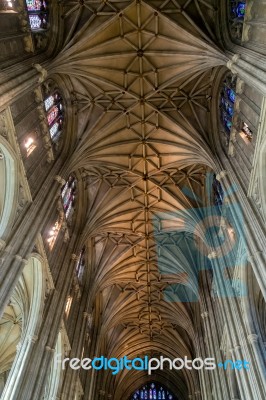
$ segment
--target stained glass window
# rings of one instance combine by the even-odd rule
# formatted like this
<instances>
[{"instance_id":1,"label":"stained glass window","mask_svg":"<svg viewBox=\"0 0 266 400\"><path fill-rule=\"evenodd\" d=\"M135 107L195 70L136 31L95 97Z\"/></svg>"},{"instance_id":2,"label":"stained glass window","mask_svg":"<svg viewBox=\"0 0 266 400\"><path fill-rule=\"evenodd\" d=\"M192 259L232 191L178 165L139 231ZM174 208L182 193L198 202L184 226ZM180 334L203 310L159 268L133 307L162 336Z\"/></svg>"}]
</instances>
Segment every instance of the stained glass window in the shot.
<instances>
[{"instance_id":1,"label":"stained glass window","mask_svg":"<svg viewBox=\"0 0 266 400\"><path fill-rule=\"evenodd\" d=\"M242 125L242 131L246 138L250 141L252 140L253 134L253 133L246 122L243 122Z\"/></svg>"},{"instance_id":2,"label":"stained glass window","mask_svg":"<svg viewBox=\"0 0 266 400\"><path fill-rule=\"evenodd\" d=\"M130 398L130 400L176 400L176 398L165 388L160 385L156 384L155 382L151 382L137 390Z\"/></svg>"},{"instance_id":3,"label":"stained glass window","mask_svg":"<svg viewBox=\"0 0 266 400\"><path fill-rule=\"evenodd\" d=\"M76 267L76 274L80 283L82 282L83 274L84 274L85 264L85 247L83 247L83 248L79 256L79 258Z\"/></svg>"},{"instance_id":4,"label":"stained glass window","mask_svg":"<svg viewBox=\"0 0 266 400\"><path fill-rule=\"evenodd\" d=\"M26 0L27 10L28 10L30 26L32 31L39 30L43 30L47 29L48 21L48 15L46 2L43 0Z\"/></svg>"},{"instance_id":5,"label":"stained glass window","mask_svg":"<svg viewBox=\"0 0 266 400\"><path fill-rule=\"evenodd\" d=\"M59 108L57 106L53 106L49 111L47 115L48 124L51 125L58 115L59 111Z\"/></svg>"},{"instance_id":6,"label":"stained glass window","mask_svg":"<svg viewBox=\"0 0 266 400\"><path fill-rule=\"evenodd\" d=\"M45 99L44 103L45 107L46 112L47 111L54 105L55 101L55 97L54 95L50 95L49 97Z\"/></svg>"},{"instance_id":7,"label":"stained glass window","mask_svg":"<svg viewBox=\"0 0 266 400\"><path fill-rule=\"evenodd\" d=\"M47 240L50 250L52 250L61 227L61 223L58 219L51 229L48 233L48 237Z\"/></svg>"},{"instance_id":8,"label":"stained glass window","mask_svg":"<svg viewBox=\"0 0 266 400\"><path fill-rule=\"evenodd\" d=\"M73 209L75 199L76 191L76 180L74 177L70 176L68 180L64 186L63 186L61 194L63 206L66 218L67 219L69 218Z\"/></svg>"},{"instance_id":9,"label":"stained glass window","mask_svg":"<svg viewBox=\"0 0 266 400\"><path fill-rule=\"evenodd\" d=\"M26 0L27 8L30 11L36 11L41 10L42 2L41 0Z\"/></svg>"},{"instance_id":10,"label":"stained glass window","mask_svg":"<svg viewBox=\"0 0 266 400\"><path fill-rule=\"evenodd\" d=\"M231 0L231 12L233 17L239 19L244 19L246 9L246 5L245 1L233 0Z\"/></svg>"},{"instance_id":11,"label":"stained glass window","mask_svg":"<svg viewBox=\"0 0 266 400\"><path fill-rule=\"evenodd\" d=\"M224 196L224 192L221 184L219 180L217 180L215 173L213 176L212 190L213 192L213 202L215 206L221 207L223 204Z\"/></svg>"},{"instance_id":12,"label":"stained glass window","mask_svg":"<svg viewBox=\"0 0 266 400\"><path fill-rule=\"evenodd\" d=\"M231 75L228 75L222 84L222 88L220 98L221 121L225 131L229 138L233 124L232 121L234 113L234 106L236 98L236 78Z\"/></svg>"},{"instance_id":13,"label":"stained glass window","mask_svg":"<svg viewBox=\"0 0 266 400\"><path fill-rule=\"evenodd\" d=\"M234 39L237 41L241 41L242 38L243 26L246 10L246 1L244 0L228 0L229 10L229 26L232 39Z\"/></svg>"},{"instance_id":14,"label":"stained glass window","mask_svg":"<svg viewBox=\"0 0 266 400\"><path fill-rule=\"evenodd\" d=\"M56 121L54 125L53 123L53 125L50 129L50 135L53 140L56 136L59 130L59 123L57 122Z\"/></svg>"},{"instance_id":15,"label":"stained glass window","mask_svg":"<svg viewBox=\"0 0 266 400\"><path fill-rule=\"evenodd\" d=\"M49 127L50 135L51 139L55 142L57 140L62 129L63 119L63 115L64 107L63 109L62 99L59 93L55 92L44 99L44 108L46 112L47 120Z\"/></svg>"}]
</instances>

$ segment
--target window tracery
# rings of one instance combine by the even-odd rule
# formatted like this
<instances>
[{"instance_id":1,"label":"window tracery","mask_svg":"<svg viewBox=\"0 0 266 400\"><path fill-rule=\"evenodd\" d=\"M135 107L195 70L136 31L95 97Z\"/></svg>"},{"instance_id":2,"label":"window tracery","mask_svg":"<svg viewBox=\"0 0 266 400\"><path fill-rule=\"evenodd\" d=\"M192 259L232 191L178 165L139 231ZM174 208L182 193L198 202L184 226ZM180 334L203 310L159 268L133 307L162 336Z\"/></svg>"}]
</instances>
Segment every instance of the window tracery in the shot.
<instances>
[{"instance_id":1,"label":"window tracery","mask_svg":"<svg viewBox=\"0 0 266 400\"><path fill-rule=\"evenodd\" d=\"M253 127L251 128L248 118L241 111L241 103L246 104L237 90L239 83L238 78L234 75L228 74L224 80L222 84L220 95L220 118L224 133L225 145L228 146L230 140L235 142L236 134L239 134L244 140L247 144L252 141L253 135Z\"/></svg>"},{"instance_id":2,"label":"window tracery","mask_svg":"<svg viewBox=\"0 0 266 400\"><path fill-rule=\"evenodd\" d=\"M43 0L26 0L26 3L28 14L30 25L32 31L39 31L46 30L48 26L48 14L47 5L45 1Z\"/></svg>"},{"instance_id":3,"label":"window tracery","mask_svg":"<svg viewBox=\"0 0 266 400\"><path fill-rule=\"evenodd\" d=\"M44 102L44 106L49 127L50 136L53 142L57 141L58 138L62 130L63 120L63 107L62 98L58 92L57 91L45 98Z\"/></svg>"},{"instance_id":4,"label":"window tracery","mask_svg":"<svg viewBox=\"0 0 266 400\"><path fill-rule=\"evenodd\" d=\"M169 391L160 385L157 384L152 382L152 383L146 385L137 390L130 398L130 400L174 400L175 398Z\"/></svg>"}]
</instances>

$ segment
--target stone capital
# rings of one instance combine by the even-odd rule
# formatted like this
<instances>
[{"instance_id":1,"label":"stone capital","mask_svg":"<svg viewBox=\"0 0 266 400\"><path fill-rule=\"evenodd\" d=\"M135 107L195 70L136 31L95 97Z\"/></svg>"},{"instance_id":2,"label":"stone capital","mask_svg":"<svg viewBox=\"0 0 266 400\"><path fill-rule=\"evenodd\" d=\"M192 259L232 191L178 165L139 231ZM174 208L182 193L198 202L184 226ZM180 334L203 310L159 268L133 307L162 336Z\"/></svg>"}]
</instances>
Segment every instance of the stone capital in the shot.
<instances>
[{"instance_id":1,"label":"stone capital","mask_svg":"<svg viewBox=\"0 0 266 400\"><path fill-rule=\"evenodd\" d=\"M209 313L206 311L202 313L201 312L201 316L204 320L205 319L209 317Z\"/></svg>"},{"instance_id":2,"label":"stone capital","mask_svg":"<svg viewBox=\"0 0 266 400\"><path fill-rule=\"evenodd\" d=\"M220 171L216 176L216 178L219 182L220 181L226 176L227 172L226 170L224 170Z\"/></svg>"},{"instance_id":3,"label":"stone capital","mask_svg":"<svg viewBox=\"0 0 266 400\"><path fill-rule=\"evenodd\" d=\"M56 175L54 179L60 184L63 185L67 182L63 179L63 178L58 175Z\"/></svg>"}]
</instances>

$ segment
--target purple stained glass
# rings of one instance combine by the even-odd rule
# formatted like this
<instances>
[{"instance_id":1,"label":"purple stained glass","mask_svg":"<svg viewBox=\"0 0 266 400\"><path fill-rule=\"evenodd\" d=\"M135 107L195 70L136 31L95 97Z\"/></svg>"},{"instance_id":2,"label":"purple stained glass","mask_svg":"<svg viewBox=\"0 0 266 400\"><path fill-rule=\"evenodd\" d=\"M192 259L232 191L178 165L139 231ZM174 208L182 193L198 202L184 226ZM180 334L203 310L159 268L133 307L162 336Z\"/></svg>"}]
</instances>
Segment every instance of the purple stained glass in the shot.
<instances>
[{"instance_id":1,"label":"purple stained glass","mask_svg":"<svg viewBox=\"0 0 266 400\"><path fill-rule=\"evenodd\" d=\"M47 115L48 124L51 125L58 115L59 114L59 110L57 106L53 106Z\"/></svg>"},{"instance_id":2,"label":"purple stained glass","mask_svg":"<svg viewBox=\"0 0 266 400\"><path fill-rule=\"evenodd\" d=\"M42 1L40 0L26 0L27 8L30 11L37 11L41 10L42 5Z\"/></svg>"}]
</instances>

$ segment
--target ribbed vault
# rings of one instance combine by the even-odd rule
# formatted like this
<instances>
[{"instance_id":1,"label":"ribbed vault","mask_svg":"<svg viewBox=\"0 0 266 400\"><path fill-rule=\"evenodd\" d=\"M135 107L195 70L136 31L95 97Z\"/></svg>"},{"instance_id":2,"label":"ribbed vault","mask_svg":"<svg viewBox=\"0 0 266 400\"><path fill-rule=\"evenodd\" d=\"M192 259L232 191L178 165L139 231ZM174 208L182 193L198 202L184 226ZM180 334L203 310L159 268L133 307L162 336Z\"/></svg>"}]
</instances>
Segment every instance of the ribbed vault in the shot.
<instances>
[{"instance_id":1,"label":"ribbed vault","mask_svg":"<svg viewBox=\"0 0 266 400\"><path fill-rule=\"evenodd\" d=\"M215 4L210 1L88 1L63 3L63 17L65 21L65 47L48 69L51 73L67 75L71 83L72 103L76 110L77 124L76 140L79 145L70 162L70 171L79 171L84 181L87 198L84 214L83 242L92 237L94 244L94 280L91 291L91 301L94 306L95 319L91 335L99 324L97 352L112 357L154 354L172 357L195 356L197 352L196 315L198 288L198 265L200 261L194 236L204 238L203 232L194 232L196 222L190 210L206 204L206 175L215 168L215 159L208 144L211 133L210 107L211 101L211 88L217 68L226 64L227 59L214 43ZM115 399L120 399L125 392L129 395L148 378L141 372L125 371L115 377L107 373L101 384L110 393L115 393ZM197 388L197 377L193 371L183 371L178 374L161 370L157 381L169 380L175 393L182 398Z\"/></svg>"}]
</instances>

